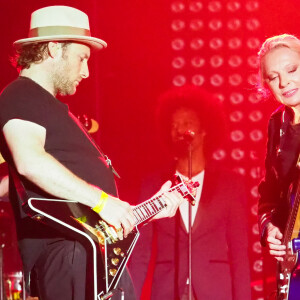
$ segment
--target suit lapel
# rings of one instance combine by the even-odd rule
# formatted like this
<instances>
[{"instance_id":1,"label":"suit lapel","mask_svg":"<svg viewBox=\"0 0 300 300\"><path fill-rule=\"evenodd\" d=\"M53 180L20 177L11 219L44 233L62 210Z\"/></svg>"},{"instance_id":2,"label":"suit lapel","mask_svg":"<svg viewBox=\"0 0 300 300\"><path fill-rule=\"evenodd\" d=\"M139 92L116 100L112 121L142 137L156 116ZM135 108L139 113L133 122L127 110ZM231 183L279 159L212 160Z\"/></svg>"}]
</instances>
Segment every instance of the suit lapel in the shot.
<instances>
[{"instance_id":1,"label":"suit lapel","mask_svg":"<svg viewBox=\"0 0 300 300\"><path fill-rule=\"evenodd\" d=\"M200 198L200 202L198 208L193 226L193 232L198 231L198 227L203 230L205 229L205 225L204 228L202 222L203 220L202 216L205 212L208 205L209 206L210 205L214 195L215 190L216 189L212 188L217 181L216 174L213 174L212 170L208 167L206 167L204 177L202 193Z\"/></svg>"},{"instance_id":2,"label":"suit lapel","mask_svg":"<svg viewBox=\"0 0 300 300\"><path fill-rule=\"evenodd\" d=\"M180 228L187 234L188 234L187 230L183 221L182 216L179 209L178 209L176 218L177 217L179 217L180 221L179 222Z\"/></svg>"},{"instance_id":3,"label":"suit lapel","mask_svg":"<svg viewBox=\"0 0 300 300\"><path fill-rule=\"evenodd\" d=\"M205 173L204 176L202 193L200 198L200 202L198 208L193 226L192 232L197 231L195 230L199 231L199 228L203 230L205 229L205 225L204 228L201 224L203 220L202 215L206 211L206 207L209 205L213 198L215 192L215 188L212 188L218 181L216 172L214 172L214 167L208 164L205 169ZM179 221L179 223L182 230L187 234L189 234L188 233L185 226L179 209L178 208L177 214L179 214L180 223Z\"/></svg>"}]
</instances>

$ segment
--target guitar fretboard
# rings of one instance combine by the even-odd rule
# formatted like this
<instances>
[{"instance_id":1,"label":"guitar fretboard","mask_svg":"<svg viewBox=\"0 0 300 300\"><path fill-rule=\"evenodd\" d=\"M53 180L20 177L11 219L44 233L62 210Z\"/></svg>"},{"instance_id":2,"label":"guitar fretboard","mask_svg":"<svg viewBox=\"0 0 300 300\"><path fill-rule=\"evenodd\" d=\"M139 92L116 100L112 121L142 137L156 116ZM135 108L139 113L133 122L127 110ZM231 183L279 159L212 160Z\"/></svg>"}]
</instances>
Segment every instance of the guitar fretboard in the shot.
<instances>
[{"instance_id":1,"label":"guitar fretboard","mask_svg":"<svg viewBox=\"0 0 300 300\"><path fill-rule=\"evenodd\" d=\"M163 195L166 193L163 193L150 199L136 206L133 210L135 218L135 225L138 225L144 222L157 214L163 209L167 206L164 200L163 199ZM187 188L185 184L181 183L177 185L168 190L168 192L178 191L183 197L189 194L189 190Z\"/></svg>"}]
</instances>

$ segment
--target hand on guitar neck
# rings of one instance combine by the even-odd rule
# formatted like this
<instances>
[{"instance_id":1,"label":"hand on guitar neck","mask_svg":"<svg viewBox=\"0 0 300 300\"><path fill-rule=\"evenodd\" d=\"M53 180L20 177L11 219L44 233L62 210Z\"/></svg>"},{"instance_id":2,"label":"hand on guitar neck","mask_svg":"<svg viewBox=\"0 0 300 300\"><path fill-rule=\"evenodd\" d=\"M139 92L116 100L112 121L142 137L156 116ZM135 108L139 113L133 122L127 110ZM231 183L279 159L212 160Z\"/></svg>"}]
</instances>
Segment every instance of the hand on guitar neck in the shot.
<instances>
[{"instance_id":1,"label":"hand on guitar neck","mask_svg":"<svg viewBox=\"0 0 300 300\"><path fill-rule=\"evenodd\" d=\"M175 215L178 208L180 204L184 201L186 201L180 193L176 191L171 192L173 193L167 192L171 187L172 185L172 181L167 181L167 182L163 184L160 190L155 196L157 196L161 194L163 194L162 198L166 203L167 205L162 211L152 218L152 220L157 219L169 217L173 217Z\"/></svg>"},{"instance_id":2,"label":"hand on guitar neck","mask_svg":"<svg viewBox=\"0 0 300 300\"><path fill-rule=\"evenodd\" d=\"M128 203L110 195L109 194L108 200L103 209L99 214L101 218L113 227L114 227L119 239L123 240L123 234L125 239L133 229L135 225L135 220L132 208ZM180 204L184 201L187 201L183 197L178 191L174 190L171 192L169 191L172 185L172 181L168 181L164 184L163 184L159 192L154 196L162 195L161 198L166 203L166 207L151 219L157 219L169 217L173 217L175 214Z\"/></svg>"},{"instance_id":3,"label":"hand on guitar neck","mask_svg":"<svg viewBox=\"0 0 300 300\"><path fill-rule=\"evenodd\" d=\"M123 234L125 238L133 229L135 224L135 220L132 208L128 203L110 195L108 195L107 201L102 211L99 213L100 217L113 227L115 228L117 234L119 239L123 240Z\"/></svg>"},{"instance_id":4,"label":"hand on guitar neck","mask_svg":"<svg viewBox=\"0 0 300 300\"><path fill-rule=\"evenodd\" d=\"M283 257L286 253L285 248L286 250L286 246L282 244L281 239L282 241L283 235L278 227L274 226L270 221L267 225L266 232L266 243L269 250L270 255L274 257L277 261L283 261Z\"/></svg>"}]
</instances>

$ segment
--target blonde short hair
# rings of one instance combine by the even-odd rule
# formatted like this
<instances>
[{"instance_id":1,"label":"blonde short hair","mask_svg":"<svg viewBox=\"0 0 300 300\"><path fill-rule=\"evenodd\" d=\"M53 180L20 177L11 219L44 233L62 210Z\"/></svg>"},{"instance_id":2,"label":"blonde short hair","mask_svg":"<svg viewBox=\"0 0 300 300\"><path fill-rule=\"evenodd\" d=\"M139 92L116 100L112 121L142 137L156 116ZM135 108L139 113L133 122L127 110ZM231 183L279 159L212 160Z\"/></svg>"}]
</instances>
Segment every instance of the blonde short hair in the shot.
<instances>
[{"instance_id":1,"label":"blonde short hair","mask_svg":"<svg viewBox=\"0 0 300 300\"><path fill-rule=\"evenodd\" d=\"M270 94L269 90L266 86L265 83L264 70L262 64L262 60L265 55L270 51L273 49L280 47L285 47L290 48L290 49L300 53L300 41L296 36L288 34L281 34L283 35L279 35L271 37L265 40L265 41L262 45L258 53L259 75L258 89L262 94L266 96Z\"/></svg>"}]
</instances>

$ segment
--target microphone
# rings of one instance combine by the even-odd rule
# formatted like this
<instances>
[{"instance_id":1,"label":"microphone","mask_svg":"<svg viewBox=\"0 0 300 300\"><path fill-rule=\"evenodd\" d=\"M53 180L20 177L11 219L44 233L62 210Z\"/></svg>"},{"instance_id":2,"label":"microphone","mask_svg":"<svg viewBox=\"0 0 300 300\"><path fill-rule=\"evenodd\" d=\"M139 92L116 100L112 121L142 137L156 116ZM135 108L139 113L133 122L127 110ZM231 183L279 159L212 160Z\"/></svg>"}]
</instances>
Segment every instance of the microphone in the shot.
<instances>
[{"instance_id":1,"label":"microphone","mask_svg":"<svg viewBox=\"0 0 300 300\"><path fill-rule=\"evenodd\" d=\"M186 142L187 143L191 143L193 140L195 136L195 132L191 130L189 130L185 131L181 136L180 134L179 140L182 141Z\"/></svg>"}]
</instances>

